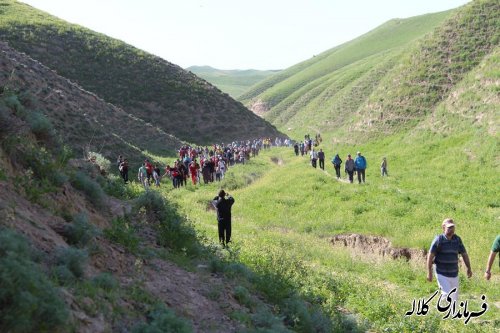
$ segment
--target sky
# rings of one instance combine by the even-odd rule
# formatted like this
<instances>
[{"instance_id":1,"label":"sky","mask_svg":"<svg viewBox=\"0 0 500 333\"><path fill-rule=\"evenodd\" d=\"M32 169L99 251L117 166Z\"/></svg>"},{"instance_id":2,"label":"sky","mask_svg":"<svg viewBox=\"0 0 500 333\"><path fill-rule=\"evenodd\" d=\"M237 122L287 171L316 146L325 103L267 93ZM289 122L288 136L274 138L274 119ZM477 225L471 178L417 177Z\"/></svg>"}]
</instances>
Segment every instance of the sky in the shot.
<instances>
[{"instance_id":1,"label":"sky","mask_svg":"<svg viewBox=\"0 0 500 333\"><path fill-rule=\"evenodd\" d=\"M206 65L220 69L257 69L261 70L284 69L359 36L394 18L404 18L456 8L471 0L21 0L25 3L68 21L121 40L185 68L195 65Z\"/></svg>"}]
</instances>

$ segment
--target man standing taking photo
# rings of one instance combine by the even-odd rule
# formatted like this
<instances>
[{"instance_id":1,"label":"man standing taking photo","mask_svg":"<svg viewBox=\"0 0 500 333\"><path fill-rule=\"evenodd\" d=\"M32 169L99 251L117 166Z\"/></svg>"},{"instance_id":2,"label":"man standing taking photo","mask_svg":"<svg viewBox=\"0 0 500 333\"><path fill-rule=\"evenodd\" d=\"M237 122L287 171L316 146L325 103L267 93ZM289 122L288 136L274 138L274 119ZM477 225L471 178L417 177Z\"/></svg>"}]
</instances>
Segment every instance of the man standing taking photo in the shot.
<instances>
[{"instance_id":1,"label":"man standing taking photo","mask_svg":"<svg viewBox=\"0 0 500 333\"><path fill-rule=\"evenodd\" d=\"M234 198L228 194L226 194L224 190L220 190L218 195L213 200L213 205L217 211L218 231L219 237L219 241L223 247L226 247L230 241L231 237L231 208L234 203Z\"/></svg>"},{"instance_id":2,"label":"man standing taking photo","mask_svg":"<svg viewBox=\"0 0 500 333\"><path fill-rule=\"evenodd\" d=\"M435 266L435 272L438 285L443 295L448 295L455 287L457 291L449 296L456 301L458 297L459 278L458 277L458 254L461 254L464 262L467 268L467 275L469 279L472 275L470 261L465 248L460 237L455 234L455 223L450 217L443 221L442 226L443 234L436 236L431 245L427 259L427 281L432 282L433 271L432 273L433 263Z\"/></svg>"}]
</instances>

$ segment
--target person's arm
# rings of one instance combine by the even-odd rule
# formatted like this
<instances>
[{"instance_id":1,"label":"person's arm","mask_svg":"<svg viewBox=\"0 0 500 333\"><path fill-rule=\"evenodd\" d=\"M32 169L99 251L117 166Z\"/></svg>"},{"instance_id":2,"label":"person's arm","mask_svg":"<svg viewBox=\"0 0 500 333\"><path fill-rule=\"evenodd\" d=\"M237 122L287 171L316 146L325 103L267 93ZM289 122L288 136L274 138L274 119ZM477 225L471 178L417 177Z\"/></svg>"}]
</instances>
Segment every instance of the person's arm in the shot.
<instances>
[{"instance_id":1,"label":"person's arm","mask_svg":"<svg viewBox=\"0 0 500 333\"><path fill-rule=\"evenodd\" d=\"M432 282L433 277L432 272L432 268L435 255L435 253L429 252L427 258L427 281Z\"/></svg>"},{"instance_id":2,"label":"person's arm","mask_svg":"<svg viewBox=\"0 0 500 333\"><path fill-rule=\"evenodd\" d=\"M469 257L467 253L462 253L462 257L465 264L467 268L467 276L468 278L472 277L472 272Z\"/></svg>"},{"instance_id":3,"label":"person's arm","mask_svg":"<svg viewBox=\"0 0 500 333\"><path fill-rule=\"evenodd\" d=\"M491 269L496 256L496 252L492 251L490 251L490 254L487 263L486 270L484 276L486 280L490 280L491 276Z\"/></svg>"}]
</instances>

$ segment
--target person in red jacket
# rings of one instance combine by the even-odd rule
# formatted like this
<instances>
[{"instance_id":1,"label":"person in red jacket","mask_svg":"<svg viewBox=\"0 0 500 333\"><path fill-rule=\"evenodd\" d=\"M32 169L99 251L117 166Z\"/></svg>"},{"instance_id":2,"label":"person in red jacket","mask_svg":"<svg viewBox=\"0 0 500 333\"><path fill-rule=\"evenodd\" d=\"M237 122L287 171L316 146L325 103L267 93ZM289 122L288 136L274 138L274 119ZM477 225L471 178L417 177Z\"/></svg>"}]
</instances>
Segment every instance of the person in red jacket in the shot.
<instances>
[{"instance_id":1,"label":"person in red jacket","mask_svg":"<svg viewBox=\"0 0 500 333\"><path fill-rule=\"evenodd\" d=\"M147 174L147 177L148 185L150 185L151 180L153 173L153 166L149 161L147 158L145 161L145 166Z\"/></svg>"},{"instance_id":2,"label":"person in red jacket","mask_svg":"<svg viewBox=\"0 0 500 333\"><path fill-rule=\"evenodd\" d=\"M190 172L193 185L196 185L198 177L198 171L200 168L199 164L195 161L197 160L194 160L190 163L189 168L189 172Z\"/></svg>"}]
</instances>

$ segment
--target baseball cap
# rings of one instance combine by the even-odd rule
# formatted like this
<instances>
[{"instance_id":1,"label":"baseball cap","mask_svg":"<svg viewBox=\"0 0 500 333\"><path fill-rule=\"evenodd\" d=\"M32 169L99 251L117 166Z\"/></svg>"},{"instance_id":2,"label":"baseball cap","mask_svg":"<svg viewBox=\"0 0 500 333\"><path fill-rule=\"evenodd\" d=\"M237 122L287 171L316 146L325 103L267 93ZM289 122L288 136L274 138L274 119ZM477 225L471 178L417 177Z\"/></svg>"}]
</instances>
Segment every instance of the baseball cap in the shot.
<instances>
[{"instance_id":1,"label":"baseball cap","mask_svg":"<svg viewBox=\"0 0 500 333\"><path fill-rule=\"evenodd\" d=\"M445 219L442 223L442 226L446 227L446 228L455 226L453 219L449 218Z\"/></svg>"}]
</instances>

